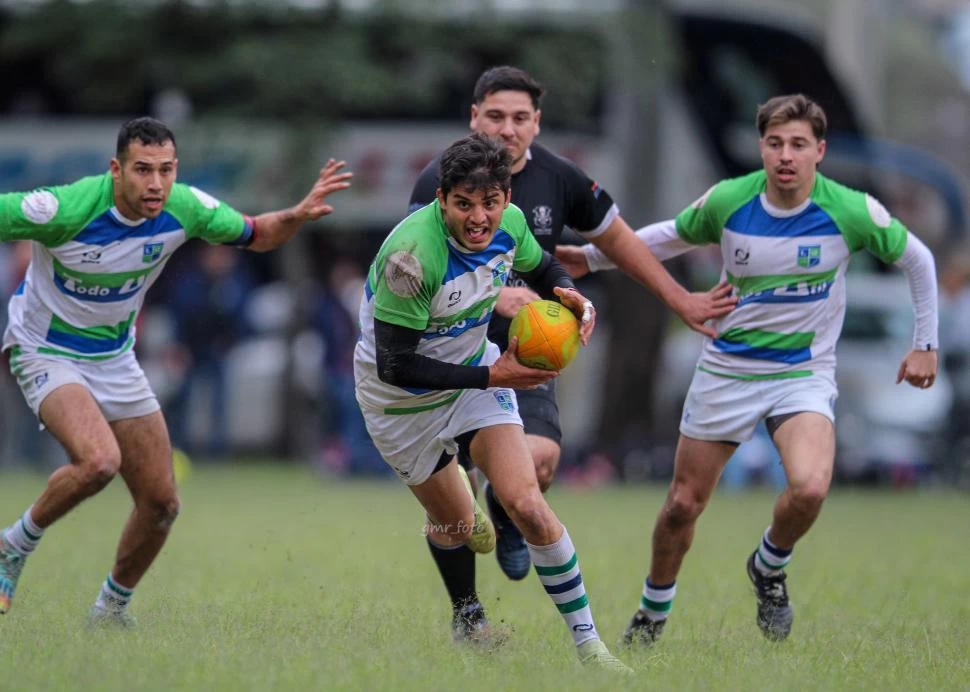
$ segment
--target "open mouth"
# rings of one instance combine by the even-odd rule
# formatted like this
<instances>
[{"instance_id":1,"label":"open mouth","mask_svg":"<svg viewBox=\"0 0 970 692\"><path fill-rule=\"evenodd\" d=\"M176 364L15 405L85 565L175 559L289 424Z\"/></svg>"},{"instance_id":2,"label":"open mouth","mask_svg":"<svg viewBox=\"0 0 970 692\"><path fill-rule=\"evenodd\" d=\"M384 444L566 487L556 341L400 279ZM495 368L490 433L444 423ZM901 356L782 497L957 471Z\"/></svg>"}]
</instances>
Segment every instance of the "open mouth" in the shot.
<instances>
[{"instance_id":1,"label":"open mouth","mask_svg":"<svg viewBox=\"0 0 970 692\"><path fill-rule=\"evenodd\" d=\"M152 198L143 198L143 204L146 209L153 211L161 209L163 205L163 200L160 198L150 197Z\"/></svg>"},{"instance_id":2,"label":"open mouth","mask_svg":"<svg viewBox=\"0 0 970 692\"><path fill-rule=\"evenodd\" d=\"M795 178L796 174L794 170L789 168L781 168L777 170L777 176L780 181L785 182L789 182Z\"/></svg>"},{"instance_id":3,"label":"open mouth","mask_svg":"<svg viewBox=\"0 0 970 692\"><path fill-rule=\"evenodd\" d=\"M486 226L485 228L466 228L466 235L469 240L474 243L484 242L488 238L489 230Z\"/></svg>"}]
</instances>

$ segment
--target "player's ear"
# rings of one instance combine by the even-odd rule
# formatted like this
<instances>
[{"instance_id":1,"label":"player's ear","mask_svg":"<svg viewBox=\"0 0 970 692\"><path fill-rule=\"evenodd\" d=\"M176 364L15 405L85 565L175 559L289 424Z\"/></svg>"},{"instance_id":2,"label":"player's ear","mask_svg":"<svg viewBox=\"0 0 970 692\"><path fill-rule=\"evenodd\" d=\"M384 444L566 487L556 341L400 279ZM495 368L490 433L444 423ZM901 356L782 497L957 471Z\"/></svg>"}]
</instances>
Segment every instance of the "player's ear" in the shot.
<instances>
[{"instance_id":1,"label":"player's ear","mask_svg":"<svg viewBox=\"0 0 970 692\"><path fill-rule=\"evenodd\" d=\"M509 189L505 191L505 198L504 207L507 209L511 202L511 189Z\"/></svg>"},{"instance_id":2,"label":"player's ear","mask_svg":"<svg viewBox=\"0 0 970 692\"><path fill-rule=\"evenodd\" d=\"M440 206L445 207L445 196L442 191L442 190L439 186L436 190L435 195L438 201Z\"/></svg>"},{"instance_id":3,"label":"player's ear","mask_svg":"<svg viewBox=\"0 0 970 692\"><path fill-rule=\"evenodd\" d=\"M826 150L826 140L823 139L819 141L818 145L816 161L816 165L820 164L824 157Z\"/></svg>"},{"instance_id":4,"label":"player's ear","mask_svg":"<svg viewBox=\"0 0 970 692\"><path fill-rule=\"evenodd\" d=\"M478 104L471 104L471 112L469 124L470 129L475 130L479 113Z\"/></svg>"},{"instance_id":5,"label":"player's ear","mask_svg":"<svg viewBox=\"0 0 970 692\"><path fill-rule=\"evenodd\" d=\"M118 180L121 174L122 166L121 162L116 158L112 158L109 164L109 168L113 179Z\"/></svg>"},{"instance_id":6,"label":"player's ear","mask_svg":"<svg viewBox=\"0 0 970 692\"><path fill-rule=\"evenodd\" d=\"M535 117L535 136L538 136L540 132L541 110L537 110Z\"/></svg>"}]
</instances>

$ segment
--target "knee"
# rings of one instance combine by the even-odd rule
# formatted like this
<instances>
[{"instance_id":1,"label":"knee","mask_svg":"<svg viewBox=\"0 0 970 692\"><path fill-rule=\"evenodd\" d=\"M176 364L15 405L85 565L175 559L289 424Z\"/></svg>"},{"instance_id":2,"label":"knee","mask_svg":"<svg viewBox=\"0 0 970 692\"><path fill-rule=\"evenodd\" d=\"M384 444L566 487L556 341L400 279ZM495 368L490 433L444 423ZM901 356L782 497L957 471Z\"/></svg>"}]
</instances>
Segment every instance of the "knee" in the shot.
<instances>
[{"instance_id":1,"label":"knee","mask_svg":"<svg viewBox=\"0 0 970 692\"><path fill-rule=\"evenodd\" d=\"M826 498L829 487L828 483L822 480L814 480L814 479L792 485L790 487L791 498L794 505L803 511L817 511L821 506Z\"/></svg>"},{"instance_id":2,"label":"knee","mask_svg":"<svg viewBox=\"0 0 970 692\"><path fill-rule=\"evenodd\" d=\"M689 488L681 486L673 486L669 493L663 509L663 516L667 523L676 526L688 525L694 523L703 511L707 503Z\"/></svg>"},{"instance_id":3,"label":"knee","mask_svg":"<svg viewBox=\"0 0 970 692\"><path fill-rule=\"evenodd\" d=\"M84 484L92 492L97 492L106 487L119 472L121 464L121 458L119 450L109 450L99 451L91 454L81 461L80 466Z\"/></svg>"},{"instance_id":4,"label":"knee","mask_svg":"<svg viewBox=\"0 0 970 692\"><path fill-rule=\"evenodd\" d=\"M149 518L149 522L152 528L159 531L167 532L175 521L180 511L181 503L176 493L154 496L141 503L140 510L144 511Z\"/></svg>"},{"instance_id":5,"label":"knee","mask_svg":"<svg viewBox=\"0 0 970 692\"><path fill-rule=\"evenodd\" d=\"M541 492L545 493L552 484L559 461L559 455L558 451L552 454L545 454L538 456L534 459L535 467L539 488Z\"/></svg>"},{"instance_id":6,"label":"knee","mask_svg":"<svg viewBox=\"0 0 970 692\"><path fill-rule=\"evenodd\" d=\"M548 506L537 487L533 491L520 493L508 500L502 500L509 515L524 534L543 534L550 527Z\"/></svg>"}]
</instances>

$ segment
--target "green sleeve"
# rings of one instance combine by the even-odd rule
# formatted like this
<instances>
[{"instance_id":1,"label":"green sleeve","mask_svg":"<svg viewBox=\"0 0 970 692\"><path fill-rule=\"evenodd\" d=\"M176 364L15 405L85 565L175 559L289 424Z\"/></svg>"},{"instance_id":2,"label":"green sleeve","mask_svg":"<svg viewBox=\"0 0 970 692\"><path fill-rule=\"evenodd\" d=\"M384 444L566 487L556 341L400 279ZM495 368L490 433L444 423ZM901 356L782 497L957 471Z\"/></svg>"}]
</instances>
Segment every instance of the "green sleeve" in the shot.
<instances>
[{"instance_id":1,"label":"green sleeve","mask_svg":"<svg viewBox=\"0 0 970 692\"><path fill-rule=\"evenodd\" d=\"M111 181L108 173L100 176L88 177L67 185L42 188L32 191L0 194L0 241L33 240L49 247L56 247L68 241L82 230L91 220L111 206Z\"/></svg>"},{"instance_id":2,"label":"green sleeve","mask_svg":"<svg viewBox=\"0 0 970 692\"><path fill-rule=\"evenodd\" d=\"M446 261L447 250L443 242L437 242L437 233L419 234L413 226L396 229L384 244L371 268L368 279L374 294L374 314L376 318L389 323L413 329L424 330L430 321L432 300L440 286Z\"/></svg>"},{"instance_id":3,"label":"green sleeve","mask_svg":"<svg viewBox=\"0 0 970 692\"><path fill-rule=\"evenodd\" d=\"M860 192L823 178L815 197L816 203L826 211L836 222L850 251L865 249L885 263L892 264L900 258L906 247L908 230L899 220L891 216L890 212L873 196Z\"/></svg>"},{"instance_id":4,"label":"green sleeve","mask_svg":"<svg viewBox=\"0 0 970 692\"><path fill-rule=\"evenodd\" d=\"M516 252L513 262L513 270L520 272L528 272L537 267L542 259L542 248L529 229L525 217L520 208L511 203L503 215L501 225L513 238L516 244Z\"/></svg>"},{"instance_id":5,"label":"green sleeve","mask_svg":"<svg viewBox=\"0 0 970 692\"><path fill-rule=\"evenodd\" d=\"M211 244L230 244L238 241L246 230L246 222L242 214L226 204L197 188L177 183L173 187L165 209L178 219L185 230L187 238L201 238Z\"/></svg>"},{"instance_id":6,"label":"green sleeve","mask_svg":"<svg viewBox=\"0 0 970 692\"><path fill-rule=\"evenodd\" d=\"M764 189L765 175L762 170L742 177L720 181L676 217L676 229L682 240L694 245L719 244L724 227L731 215Z\"/></svg>"}]
</instances>

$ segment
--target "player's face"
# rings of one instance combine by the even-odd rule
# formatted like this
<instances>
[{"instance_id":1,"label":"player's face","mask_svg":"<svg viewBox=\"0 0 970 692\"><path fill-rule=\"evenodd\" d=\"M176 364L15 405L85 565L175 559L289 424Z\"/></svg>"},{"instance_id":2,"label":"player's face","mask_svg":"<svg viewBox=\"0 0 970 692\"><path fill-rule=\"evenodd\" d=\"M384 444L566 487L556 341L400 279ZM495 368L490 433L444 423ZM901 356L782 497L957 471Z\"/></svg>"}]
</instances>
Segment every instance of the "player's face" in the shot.
<instances>
[{"instance_id":1,"label":"player's face","mask_svg":"<svg viewBox=\"0 0 970 692\"><path fill-rule=\"evenodd\" d=\"M457 242L467 249L476 252L486 249L489 245L500 224L503 212L508 207L510 200L510 192L504 192L500 188L478 189L473 190L458 187L451 190L445 199L439 187L437 194L446 226Z\"/></svg>"},{"instance_id":2,"label":"player's face","mask_svg":"<svg viewBox=\"0 0 970 692\"><path fill-rule=\"evenodd\" d=\"M111 172L114 183L114 197L115 205L124 217L134 220L157 217L161 212L168 198L176 178L177 168L176 150L173 142L166 142L161 145L146 145L136 139L129 144L126 154L120 159L111 159Z\"/></svg>"},{"instance_id":3,"label":"player's face","mask_svg":"<svg viewBox=\"0 0 970 692\"><path fill-rule=\"evenodd\" d=\"M481 103L472 105L470 126L472 130L499 140L503 142L511 155L513 161L512 172L518 172L526 164L525 153L540 130L539 125L542 112L534 108L530 94L520 91L504 90L488 94Z\"/></svg>"},{"instance_id":4,"label":"player's face","mask_svg":"<svg viewBox=\"0 0 970 692\"><path fill-rule=\"evenodd\" d=\"M802 120L796 120L767 128L760 142L760 151L767 177L769 197L800 203L809 195L814 184L817 165L821 162L825 152L825 141L816 139L809 122Z\"/></svg>"}]
</instances>

